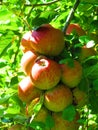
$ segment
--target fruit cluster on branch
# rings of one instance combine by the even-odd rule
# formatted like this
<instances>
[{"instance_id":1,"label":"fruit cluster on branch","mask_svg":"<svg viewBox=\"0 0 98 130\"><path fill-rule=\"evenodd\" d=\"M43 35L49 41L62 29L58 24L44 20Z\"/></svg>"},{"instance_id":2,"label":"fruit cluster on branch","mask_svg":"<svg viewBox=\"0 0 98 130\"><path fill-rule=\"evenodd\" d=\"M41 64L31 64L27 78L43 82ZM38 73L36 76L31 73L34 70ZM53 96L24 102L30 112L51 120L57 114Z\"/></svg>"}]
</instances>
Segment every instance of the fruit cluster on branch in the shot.
<instances>
[{"instance_id":1,"label":"fruit cluster on branch","mask_svg":"<svg viewBox=\"0 0 98 130\"><path fill-rule=\"evenodd\" d=\"M19 97L22 101L26 103L26 117L30 117L34 114L33 107L40 102L40 98L43 94L44 100L43 98L43 102L39 111L35 116L33 120L38 121L45 122L45 120L48 114L51 114L54 120L55 124L52 128L51 130L78 130L79 126L77 122L78 118L79 120L79 115L76 114L76 116L74 120L70 122L62 118L62 111L68 107L68 106L73 104L76 107L85 105L86 101L85 100L87 95L83 91L79 90L78 86L80 83L82 79L83 73L83 69L81 63L75 59L72 59L70 63L67 59L66 62L60 64L59 60L57 59L65 48L65 40L64 35L62 31L53 27L49 24L46 24L41 26L35 30L32 30L26 33L23 37L20 45L23 52L23 56L21 60L21 65L22 69L26 76L19 84L18 87L18 93ZM69 35L71 32L73 27L74 26L70 25L72 27L67 30L66 34ZM86 56L83 55L85 50L80 51L82 54L80 58L81 59L82 59ZM84 33L83 30L81 33ZM79 29L78 32L79 33Z\"/></svg>"}]
</instances>

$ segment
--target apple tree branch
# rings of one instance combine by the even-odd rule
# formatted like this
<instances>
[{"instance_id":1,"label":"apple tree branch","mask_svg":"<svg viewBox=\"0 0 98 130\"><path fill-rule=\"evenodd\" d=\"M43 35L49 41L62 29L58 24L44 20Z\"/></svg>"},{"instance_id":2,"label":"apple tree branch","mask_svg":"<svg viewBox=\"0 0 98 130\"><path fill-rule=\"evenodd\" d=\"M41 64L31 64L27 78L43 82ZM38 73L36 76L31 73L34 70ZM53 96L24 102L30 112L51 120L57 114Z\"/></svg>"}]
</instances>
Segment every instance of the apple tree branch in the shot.
<instances>
[{"instance_id":1,"label":"apple tree branch","mask_svg":"<svg viewBox=\"0 0 98 130\"><path fill-rule=\"evenodd\" d=\"M64 28L62 30L65 35L65 33L67 28L70 23L70 22L72 19L74 15L74 13L78 6L80 2L80 0L76 0L76 1L72 9L71 9L69 14L66 20Z\"/></svg>"}]
</instances>

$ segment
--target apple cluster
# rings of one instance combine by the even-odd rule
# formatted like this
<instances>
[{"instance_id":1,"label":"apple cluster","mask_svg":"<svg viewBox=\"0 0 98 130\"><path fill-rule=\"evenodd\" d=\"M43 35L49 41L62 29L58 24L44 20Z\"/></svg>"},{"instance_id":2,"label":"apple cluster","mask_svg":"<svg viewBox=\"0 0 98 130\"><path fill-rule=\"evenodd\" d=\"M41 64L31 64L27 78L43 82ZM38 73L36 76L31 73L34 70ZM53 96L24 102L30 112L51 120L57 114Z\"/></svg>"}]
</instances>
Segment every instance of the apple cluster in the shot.
<instances>
[{"instance_id":1,"label":"apple cluster","mask_svg":"<svg viewBox=\"0 0 98 130\"><path fill-rule=\"evenodd\" d=\"M33 112L31 108L39 102L41 95L44 95L43 105L38 113L35 117L34 120L36 121L40 121L44 122L46 117L50 113L52 113L52 116L55 122L55 126L50 130L78 130L79 125L77 121L80 117L76 115L75 119L73 121L69 122L68 121L63 119L61 115L62 111L70 105L74 103L78 105L81 105L86 96L87 95L83 92L77 87L82 79L83 69L79 61L77 61L73 59L71 64L68 63L70 62L62 63L60 64L58 60L56 58L61 54L64 49L65 45L64 35L62 31L53 27L49 24L45 24L34 30L30 31L23 35L20 46L23 52L23 55L21 61L21 65L22 69L26 76L25 77L19 84L18 87L18 95L21 100L26 103L26 113L27 117L28 117L32 116Z\"/></svg>"}]
</instances>

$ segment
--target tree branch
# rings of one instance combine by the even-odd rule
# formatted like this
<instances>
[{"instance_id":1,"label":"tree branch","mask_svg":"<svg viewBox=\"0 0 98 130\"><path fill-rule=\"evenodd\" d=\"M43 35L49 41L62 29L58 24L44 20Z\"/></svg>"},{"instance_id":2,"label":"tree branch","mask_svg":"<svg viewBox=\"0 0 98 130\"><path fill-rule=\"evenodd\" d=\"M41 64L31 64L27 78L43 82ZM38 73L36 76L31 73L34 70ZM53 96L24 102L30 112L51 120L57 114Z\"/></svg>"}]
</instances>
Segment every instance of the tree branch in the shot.
<instances>
[{"instance_id":1,"label":"tree branch","mask_svg":"<svg viewBox=\"0 0 98 130\"><path fill-rule=\"evenodd\" d=\"M70 22L72 19L74 15L74 13L78 6L80 2L80 0L76 0L76 1L68 16L64 27L62 30L65 35L65 31L66 32L68 26L70 23Z\"/></svg>"},{"instance_id":2,"label":"tree branch","mask_svg":"<svg viewBox=\"0 0 98 130\"><path fill-rule=\"evenodd\" d=\"M39 6L43 6L50 5L59 1L61 0L55 0L53 1L41 4L25 4L25 6L32 6L33 8Z\"/></svg>"}]
</instances>

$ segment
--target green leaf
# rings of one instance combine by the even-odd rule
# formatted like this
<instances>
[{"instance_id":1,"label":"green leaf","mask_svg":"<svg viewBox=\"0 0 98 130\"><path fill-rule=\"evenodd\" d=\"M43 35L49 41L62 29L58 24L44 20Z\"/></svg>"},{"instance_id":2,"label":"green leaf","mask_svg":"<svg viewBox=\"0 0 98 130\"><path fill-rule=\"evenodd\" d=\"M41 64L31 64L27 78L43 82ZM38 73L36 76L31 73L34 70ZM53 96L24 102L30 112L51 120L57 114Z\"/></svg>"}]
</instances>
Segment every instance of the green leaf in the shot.
<instances>
[{"instance_id":1,"label":"green leaf","mask_svg":"<svg viewBox=\"0 0 98 130\"><path fill-rule=\"evenodd\" d=\"M85 77L89 77L90 79L94 79L98 78L98 64L96 64L89 67L85 68L84 69L84 73Z\"/></svg>"},{"instance_id":2,"label":"green leaf","mask_svg":"<svg viewBox=\"0 0 98 130\"><path fill-rule=\"evenodd\" d=\"M69 121L73 121L75 117L76 113L75 107L72 105L69 106L63 110L62 117L64 119Z\"/></svg>"},{"instance_id":3,"label":"green leaf","mask_svg":"<svg viewBox=\"0 0 98 130\"><path fill-rule=\"evenodd\" d=\"M94 90L98 90L98 79L97 79L93 81L93 88Z\"/></svg>"},{"instance_id":4,"label":"green leaf","mask_svg":"<svg viewBox=\"0 0 98 130\"><path fill-rule=\"evenodd\" d=\"M7 66L7 61L2 59L0 59L0 68L2 68L6 66Z\"/></svg>"},{"instance_id":5,"label":"green leaf","mask_svg":"<svg viewBox=\"0 0 98 130\"><path fill-rule=\"evenodd\" d=\"M4 97L0 97L0 104L3 104L7 102L11 96L9 95L5 95Z\"/></svg>"},{"instance_id":6,"label":"green leaf","mask_svg":"<svg viewBox=\"0 0 98 130\"><path fill-rule=\"evenodd\" d=\"M82 44L88 43L90 40L91 39L87 36L81 36L80 35L79 40Z\"/></svg>"},{"instance_id":7,"label":"green leaf","mask_svg":"<svg viewBox=\"0 0 98 130\"><path fill-rule=\"evenodd\" d=\"M42 96L41 94L40 99L36 100L36 99L31 101L31 102L28 107L28 112L31 116L32 114L31 122L37 114L41 108L43 104L44 98L43 94Z\"/></svg>"},{"instance_id":8,"label":"green leaf","mask_svg":"<svg viewBox=\"0 0 98 130\"><path fill-rule=\"evenodd\" d=\"M46 118L46 119L45 123L47 128L51 129L54 125L55 124L54 120L51 115L48 115Z\"/></svg>"}]
</instances>

